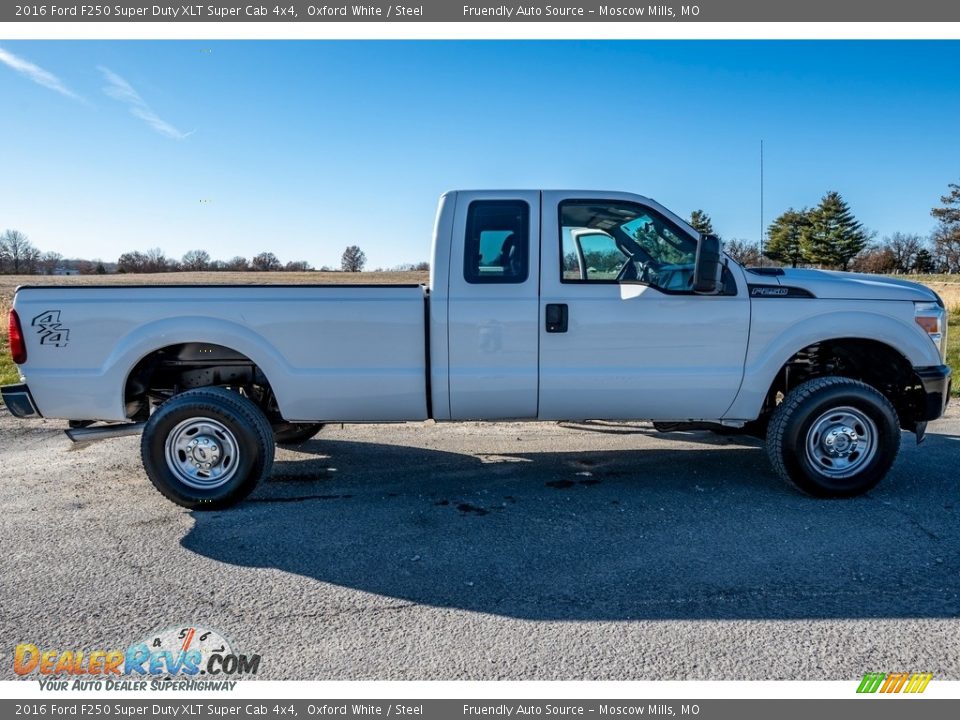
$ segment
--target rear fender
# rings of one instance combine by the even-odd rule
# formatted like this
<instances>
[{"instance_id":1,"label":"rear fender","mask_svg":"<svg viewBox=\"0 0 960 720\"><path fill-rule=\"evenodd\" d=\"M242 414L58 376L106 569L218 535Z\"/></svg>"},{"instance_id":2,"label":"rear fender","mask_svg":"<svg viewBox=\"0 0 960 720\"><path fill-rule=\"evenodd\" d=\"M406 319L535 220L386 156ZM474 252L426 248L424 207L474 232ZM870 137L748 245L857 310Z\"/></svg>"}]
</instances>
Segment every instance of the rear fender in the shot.
<instances>
[{"instance_id":1,"label":"rear fender","mask_svg":"<svg viewBox=\"0 0 960 720\"><path fill-rule=\"evenodd\" d=\"M222 346L243 355L260 368L268 379L291 377L291 368L284 358L261 336L248 328L233 322L202 317L179 317L164 319L138 327L119 341L104 365L104 375L111 378L111 386L115 393L114 401L120 409L124 408L124 390L132 370L143 358L165 347L187 343L208 343ZM286 388L276 388L271 385L282 413Z\"/></svg>"}]
</instances>

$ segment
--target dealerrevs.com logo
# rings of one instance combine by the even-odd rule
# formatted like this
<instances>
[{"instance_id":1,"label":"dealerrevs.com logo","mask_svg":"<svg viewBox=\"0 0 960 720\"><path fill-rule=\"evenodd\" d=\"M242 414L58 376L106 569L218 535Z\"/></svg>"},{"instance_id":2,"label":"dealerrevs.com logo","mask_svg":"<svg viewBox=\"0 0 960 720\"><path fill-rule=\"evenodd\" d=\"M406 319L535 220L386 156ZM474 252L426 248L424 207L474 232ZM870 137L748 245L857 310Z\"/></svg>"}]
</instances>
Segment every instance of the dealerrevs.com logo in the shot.
<instances>
[{"instance_id":1,"label":"dealerrevs.com logo","mask_svg":"<svg viewBox=\"0 0 960 720\"><path fill-rule=\"evenodd\" d=\"M165 689L232 690L238 679L255 677L260 669L262 655L236 652L225 636L218 631L194 625L169 628L150 635L124 649L97 649L89 650L42 647L32 643L21 643L15 647L13 669L17 675L25 677L36 676L44 690L130 690Z\"/></svg>"}]
</instances>

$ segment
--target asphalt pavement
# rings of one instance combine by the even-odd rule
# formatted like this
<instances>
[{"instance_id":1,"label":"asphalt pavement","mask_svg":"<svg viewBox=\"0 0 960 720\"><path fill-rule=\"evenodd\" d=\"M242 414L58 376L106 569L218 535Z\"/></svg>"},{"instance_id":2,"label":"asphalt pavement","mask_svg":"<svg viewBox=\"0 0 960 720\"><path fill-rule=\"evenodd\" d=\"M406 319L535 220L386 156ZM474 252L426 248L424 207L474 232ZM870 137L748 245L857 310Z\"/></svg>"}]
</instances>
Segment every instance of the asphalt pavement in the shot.
<instances>
[{"instance_id":1,"label":"asphalt pavement","mask_svg":"<svg viewBox=\"0 0 960 720\"><path fill-rule=\"evenodd\" d=\"M156 630L183 625L217 628L241 651L261 654L260 679L854 679L869 671L927 671L942 679L960 679L960 412L932 424L922 446L905 434L901 455L888 479L863 498L827 501L809 498L776 480L758 441L700 433L658 434L645 423L553 423L334 425L296 450L279 450L273 476L238 508L193 513L169 503L152 487L140 467L138 437L71 446L59 421L17 421L0 407L0 679L13 679L12 650L19 642L64 649L124 647Z\"/></svg>"}]
</instances>

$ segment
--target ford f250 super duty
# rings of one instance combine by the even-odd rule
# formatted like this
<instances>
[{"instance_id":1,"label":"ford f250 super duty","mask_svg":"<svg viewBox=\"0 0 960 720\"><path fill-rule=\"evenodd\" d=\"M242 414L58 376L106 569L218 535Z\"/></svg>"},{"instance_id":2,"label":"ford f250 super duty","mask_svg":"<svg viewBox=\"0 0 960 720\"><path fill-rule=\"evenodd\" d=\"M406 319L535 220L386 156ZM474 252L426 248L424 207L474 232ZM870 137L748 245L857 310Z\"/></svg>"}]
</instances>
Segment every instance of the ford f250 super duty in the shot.
<instances>
[{"instance_id":1,"label":"ford f250 super duty","mask_svg":"<svg viewBox=\"0 0 960 720\"><path fill-rule=\"evenodd\" d=\"M902 429L923 436L927 422L941 416L949 396L950 370L945 364L946 316L941 298L922 285L888 278L804 269L746 269L724 255L717 237L702 234L652 200L628 193L555 191L458 191L442 196L436 218L429 285L112 286L20 287L10 314L10 345L22 382L2 388L3 399L14 416L67 419L73 440L139 432L144 470L160 492L176 503L193 508L222 507L243 499L271 470L275 443L303 442L328 422L504 420L652 420L659 430L696 428L763 436L775 472L814 496L851 496L868 490L883 478L897 457Z\"/></svg>"}]
</instances>

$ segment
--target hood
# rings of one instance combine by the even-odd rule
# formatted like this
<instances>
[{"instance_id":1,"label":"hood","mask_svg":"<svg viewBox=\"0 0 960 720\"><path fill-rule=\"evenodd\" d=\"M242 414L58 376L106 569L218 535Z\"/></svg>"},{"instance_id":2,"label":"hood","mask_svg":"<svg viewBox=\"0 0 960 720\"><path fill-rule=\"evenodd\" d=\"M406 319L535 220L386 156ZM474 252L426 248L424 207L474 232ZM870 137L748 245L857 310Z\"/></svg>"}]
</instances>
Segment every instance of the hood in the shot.
<instances>
[{"instance_id":1,"label":"hood","mask_svg":"<svg viewBox=\"0 0 960 720\"><path fill-rule=\"evenodd\" d=\"M785 287L801 288L810 292L817 298L830 299L924 301L939 302L939 298L934 291L918 283L877 275L808 269L783 268L783 273L774 276L752 275L751 282L775 282Z\"/></svg>"}]
</instances>

